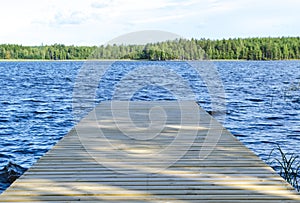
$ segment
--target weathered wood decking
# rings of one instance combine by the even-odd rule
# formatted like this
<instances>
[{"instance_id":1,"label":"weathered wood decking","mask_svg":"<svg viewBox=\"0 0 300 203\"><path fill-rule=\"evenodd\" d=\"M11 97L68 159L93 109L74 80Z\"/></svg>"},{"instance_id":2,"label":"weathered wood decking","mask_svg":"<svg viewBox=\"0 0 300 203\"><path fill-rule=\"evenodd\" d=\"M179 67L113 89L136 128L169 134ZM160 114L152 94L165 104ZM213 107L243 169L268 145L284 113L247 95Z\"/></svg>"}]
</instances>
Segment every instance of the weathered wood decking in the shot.
<instances>
[{"instance_id":1,"label":"weathered wood decking","mask_svg":"<svg viewBox=\"0 0 300 203\"><path fill-rule=\"evenodd\" d=\"M132 119L138 121L133 125L127 117L126 102L103 102L86 117L69 133L31 168L8 188L0 197L0 202L69 202L76 201L97 202L101 201L110 202L248 202L300 202L300 196L287 183L209 115L203 110L191 112L196 104L192 102L179 102L182 112L178 111L178 102L130 102L130 115ZM153 120L149 128L149 109L155 106L161 106L165 112L164 117L159 108L152 109L150 116ZM194 123L200 118L200 124ZM161 122L167 117L167 122Z\"/></svg>"}]
</instances>

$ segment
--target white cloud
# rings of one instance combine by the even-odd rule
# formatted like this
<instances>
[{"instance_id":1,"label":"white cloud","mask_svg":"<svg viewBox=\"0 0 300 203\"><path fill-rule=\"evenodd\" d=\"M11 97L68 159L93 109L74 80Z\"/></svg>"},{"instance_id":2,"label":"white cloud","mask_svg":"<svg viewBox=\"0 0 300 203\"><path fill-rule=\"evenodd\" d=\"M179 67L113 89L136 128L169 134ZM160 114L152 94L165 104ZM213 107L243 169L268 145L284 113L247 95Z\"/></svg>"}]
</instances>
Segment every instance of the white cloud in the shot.
<instances>
[{"instance_id":1,"label":"white cloud","mask_svg":"<svg viewBox=\"0 0 300 203\"><path fill-rule=\"evenodd\" d=\"M97 8L96 9L108 7L109 5L112 1L109 1L105 0L103 1L96 1L91 3L91 7L93 8Z\"/></svg>"},{"instance_id":2,"label":"white cloud","mask_svg":"<svg viewBox=\"0 0 300 203\"><path fill-rule=\"evenodd\" d=\"M84 22L87 18L82 12L78 11L73 11L75 12L65 14L60 12L55 15L53 24L65 25L72 24L80 24Z\"/></svg>"},{"instance_id":3,"label":"white cloud","mask_svg":"<svg viewBox=\"0 0 300 203\"><path fill-rule=\"evenodd\" d=\"M275 0L271 1L251 0L189 0L185 1L173 0L84 0L53 0L49 1L29 0L25 1L19 0L11 0L9 1L3 1L0 8L0 20L1 26L0 39L0 43L40 44L42 42L47 43L86 44L90 45L95 44L104 43L115 37L129 32L147 29L163 30L173 32L185 37L208 38L218 38L278 35L299 35L300 31L299 21L300 15L298 9L300 6L300 1L294 0Z\"/></svg>"}]
</instances>

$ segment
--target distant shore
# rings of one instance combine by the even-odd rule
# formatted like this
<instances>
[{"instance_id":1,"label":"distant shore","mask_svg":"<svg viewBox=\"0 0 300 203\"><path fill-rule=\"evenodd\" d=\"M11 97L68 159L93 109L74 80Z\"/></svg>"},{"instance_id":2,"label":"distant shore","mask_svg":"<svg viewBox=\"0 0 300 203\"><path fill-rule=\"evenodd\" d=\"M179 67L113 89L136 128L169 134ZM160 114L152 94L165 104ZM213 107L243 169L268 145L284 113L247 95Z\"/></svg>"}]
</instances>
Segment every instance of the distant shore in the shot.
<instances>
[{"instance_id":1,"label":"distant shore","mask_svg":"<svg viewBox=\"0 0 300 203\"><path fill-rule=\"evenodd\" d=\"M281 60L300 59L300 37L265 37L261 38L240 38L216 40L204 39L179 39L170 41L166 41L141 45L117 45L85 46L79 46L59 44L35 46L26 46L14 44L0 44L0 59L18 59L67 60L82 60L90 58L105 59L115 60L116 58L121 59L144 60L196 60L204 58L208 58L214 60L260 60L264 61L271 60Z\"/></svg>"},{"instance_id":2,"label":"distant shore","mask_svg":"<svg viewBox=\"0 0 300 203\"><path fill-rule=\"evenodd\" d=\"M181 61L187 61L185 62L194 61L203 61L222 62L229 62L256 61L266 62L269 61L300 61L300 59L295 59L277 60L254 60L236 59L216 59L198 60L148 60L142 59L144 60L123 59L76 59L60 60L56 60L38 59L0 59L0 62L76 62L95 61L103 62L108 61L156 61L160 62L167 61L174 61L172 62Z\"/></svg>"}]
</instances>

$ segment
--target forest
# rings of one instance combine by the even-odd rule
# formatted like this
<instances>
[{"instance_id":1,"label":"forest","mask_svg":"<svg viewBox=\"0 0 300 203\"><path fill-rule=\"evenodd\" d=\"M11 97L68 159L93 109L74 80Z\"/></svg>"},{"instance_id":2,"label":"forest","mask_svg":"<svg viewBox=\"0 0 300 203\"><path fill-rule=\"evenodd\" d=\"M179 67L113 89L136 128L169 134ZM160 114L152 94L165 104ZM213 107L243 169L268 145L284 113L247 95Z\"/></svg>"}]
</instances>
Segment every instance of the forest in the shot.
<instances>
[{"instance_id":1,"label":"forest","mask_svg":"<svg viewBox=\"0 0 300 203\"><path fill-rule=\"evenodd\" d=\"M216 40L204 39L178 39L171 41L160 42L143 45L119 45L83 46L68 46L61 44L34 46L25 46L13 44L0 44L0 59L12 59L17 60L24 59L47 60L70 60L93 59L123 59L146 60L202 60L200 59L225 60L281 60L300 59L300 37L279 37L275 38L268 37L264 38L240 38Z\"/></svg>"}]
</instances>

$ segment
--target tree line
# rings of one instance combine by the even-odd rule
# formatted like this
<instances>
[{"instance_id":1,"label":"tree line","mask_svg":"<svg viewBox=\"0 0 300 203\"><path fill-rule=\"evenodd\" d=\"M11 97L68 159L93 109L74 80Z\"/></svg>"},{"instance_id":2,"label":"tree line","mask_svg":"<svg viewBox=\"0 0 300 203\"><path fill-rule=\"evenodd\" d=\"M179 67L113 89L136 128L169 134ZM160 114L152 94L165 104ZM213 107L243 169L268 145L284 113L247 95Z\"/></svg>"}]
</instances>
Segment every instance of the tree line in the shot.
<instances>
[{"instance_id":1,"label":"tree line","mask_svg":"<svg viewBox=\"0 0 300 203\"><path fill-rule=\"evenodd\" d=\"M204 39L178 39L170 41L151 43L144 45L103 45L99 47L95 46L66 46L61 44L34 46L25 46L13 44L4 44L0 45L0 59L27 59L50 60L102 59L114 59L157 60L188 60L211 59L256 60L277 60L300 59L300 37L281 37L273 38L270 37L266 38L240 38L216 40Z\"/></svg>"}]
</instances>

